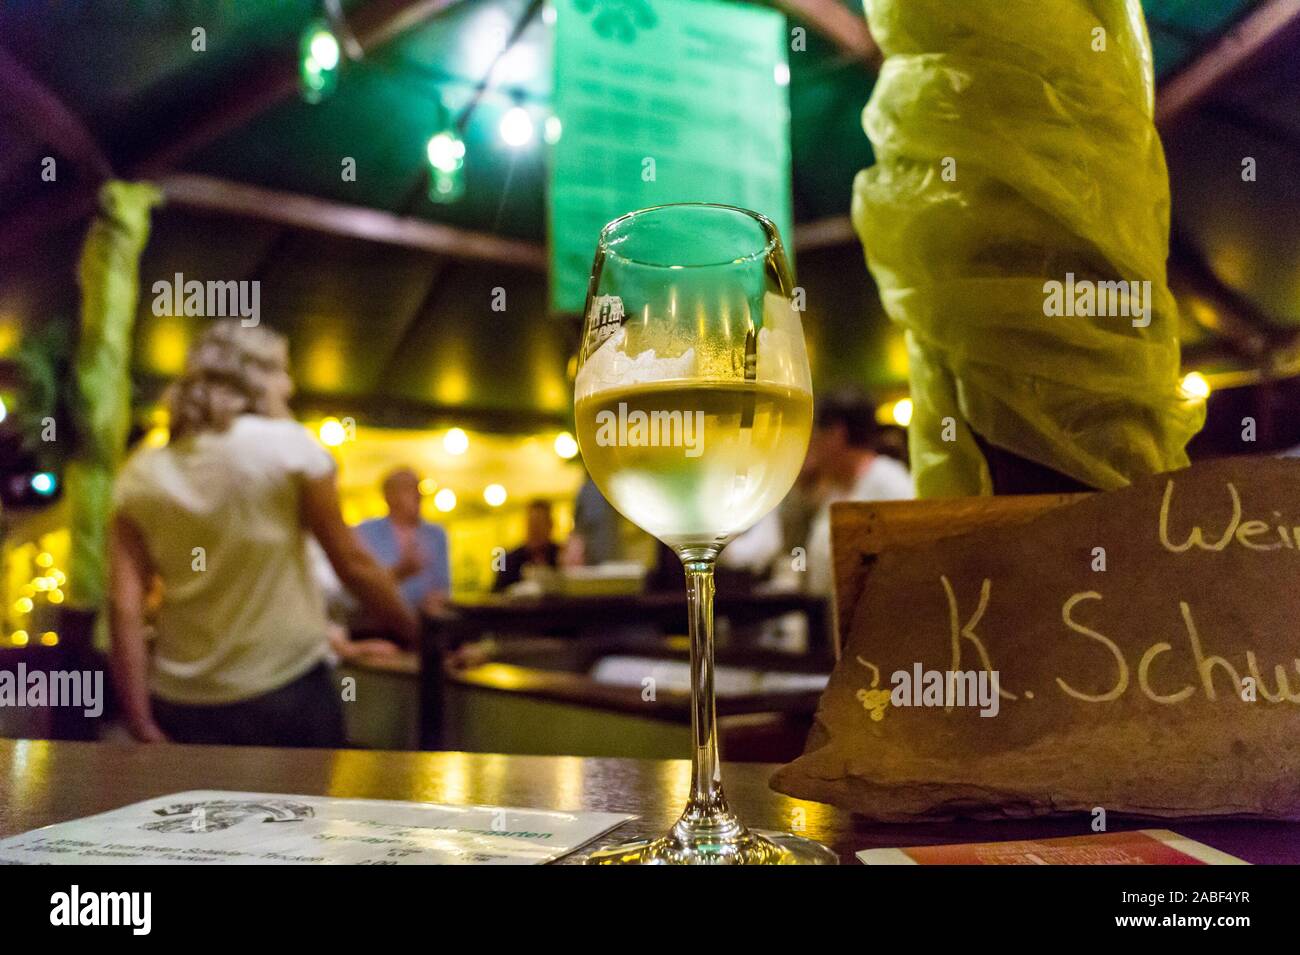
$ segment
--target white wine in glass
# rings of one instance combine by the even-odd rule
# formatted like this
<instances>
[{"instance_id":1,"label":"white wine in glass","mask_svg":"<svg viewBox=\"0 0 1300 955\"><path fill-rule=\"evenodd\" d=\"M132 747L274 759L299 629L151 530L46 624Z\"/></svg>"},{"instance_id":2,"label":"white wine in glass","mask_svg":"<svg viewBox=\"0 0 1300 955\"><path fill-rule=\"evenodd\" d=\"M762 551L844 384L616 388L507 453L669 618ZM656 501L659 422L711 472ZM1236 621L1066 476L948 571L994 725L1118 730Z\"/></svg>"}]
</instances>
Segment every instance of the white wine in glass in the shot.
<instances>
[{"instance_id":1,"label":"white wine in glass","mask_svg":"<svg viewBox=\"0 0 1300 955\"><path fill-rule=\"evenodd\" d=\"M587 861L605 864L752 864L835 863L836 855L821 845L795 835L748 830L728 807L721 782L713 680L713 568L720 549L775 508L791 488L804 460L812 424L810 377L801 324L789 298L792 284L777 229L768 219L746 210L710 204L679 204L641 210L611 222L601 233L591 279L575 391L576 432L587 470L606 498L627 518L671 547L684 563L690 615L693 759L690 798L678 823L663 838L598 850Z\"/></svg>"}]
</instances>

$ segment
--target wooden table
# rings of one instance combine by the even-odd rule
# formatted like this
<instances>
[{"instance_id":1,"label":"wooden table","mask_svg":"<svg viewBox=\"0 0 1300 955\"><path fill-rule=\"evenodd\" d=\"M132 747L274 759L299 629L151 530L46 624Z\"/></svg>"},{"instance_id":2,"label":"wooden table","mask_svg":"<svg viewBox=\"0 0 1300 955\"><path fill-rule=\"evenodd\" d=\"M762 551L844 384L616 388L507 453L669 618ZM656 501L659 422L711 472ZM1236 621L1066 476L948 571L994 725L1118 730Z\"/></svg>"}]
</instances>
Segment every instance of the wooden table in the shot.
<instances>
[{"instance_id":1,"label":"wooden table","mask_svg":"<svg viewBox=\"0 0 1300 955\"><path fill-rule=\"evenodd\" d=\"M514 598L495 595L450 604L439 614L428 618L429 628L443 646L454 646L487 633L583 633L595 627L605 630L618 625L654 625L685 634L687 627L687 600L683 591L594 596L548 596L532 598ZM829 656L829 608L827 599L796 592L756 590L737 593L719 590L715 598L715 614L739 626L773 619L795 611L807 616L810 654Z\"/></svg>"},{"instance_id":2,"label":"wooden table","mask_svg":"<svg viewBox=\"0 0 1300 955\"><path fill-rule=\"evenodd\" d=\"M610 842L663 832L672 822L685 797L690 773L687 762L479 754L304 750L0 740L0 837L163 795L195 788L578 810L623 810L640 816L608 837ZM910 825L871 824L833 807L792 799L770 791L766 782L774 766L730 763L724 776L731 803L752 827L789 828L801 820L805 834L834 848L846 863L862 848L1069 835L1087 831L1087 819ZM1253 822L1174 823L1168 827L1256 863L1300 863L1300 824ZM1114 828L1138 828L1112 820Z\"/></svg>"},{"instance_id":3,"label":"wooden table","mask_svg":"<svg viewBox=\"0 0 1300 955\"><path fill-rule=\"evenodd\" d=\"M440 661L446 651L489 634L522 634L579 637L608 644L607 635L621 626L651 626L681 634L687 633L687 603L684 591L616 595L519 598L490 595L473 600L452 603L422 621L420 691L420 747L431 750L441 747L444 671ZM803 660L831 670L829 602L825 598L792 592L759 590L742 593L718 592L715 602L716 615L738 626L774 619L792 612L803 613L808 623L808 651ZM574 682L559 675L545 680L550 688L561 688ZM638 705L637 712L645 713L645 705Z\"/></svg>"}]
</instances>

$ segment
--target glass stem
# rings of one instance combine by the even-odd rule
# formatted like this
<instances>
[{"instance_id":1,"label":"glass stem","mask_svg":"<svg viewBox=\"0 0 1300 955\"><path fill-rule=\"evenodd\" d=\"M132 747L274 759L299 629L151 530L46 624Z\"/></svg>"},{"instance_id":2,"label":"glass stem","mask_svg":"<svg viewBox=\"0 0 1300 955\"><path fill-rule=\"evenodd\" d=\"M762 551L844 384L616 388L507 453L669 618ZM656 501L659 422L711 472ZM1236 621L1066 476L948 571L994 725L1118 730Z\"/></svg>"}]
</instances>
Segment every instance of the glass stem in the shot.
<instances>
[{"instance_id":1,"label":"glass stem","mask_svg":"<svg viewBox=\"0 0 1300 955\"><path fill-rule=\"evenodd\" d=\"M709 553L701 558L683 554L688 600L691 662L693 755L690 799L681 819L675 828L677 835L692 842L727 842L745 832L727 805L722 788L715 701L714 670L714 565L716 554Z\"/></svg>"}]
</instances>

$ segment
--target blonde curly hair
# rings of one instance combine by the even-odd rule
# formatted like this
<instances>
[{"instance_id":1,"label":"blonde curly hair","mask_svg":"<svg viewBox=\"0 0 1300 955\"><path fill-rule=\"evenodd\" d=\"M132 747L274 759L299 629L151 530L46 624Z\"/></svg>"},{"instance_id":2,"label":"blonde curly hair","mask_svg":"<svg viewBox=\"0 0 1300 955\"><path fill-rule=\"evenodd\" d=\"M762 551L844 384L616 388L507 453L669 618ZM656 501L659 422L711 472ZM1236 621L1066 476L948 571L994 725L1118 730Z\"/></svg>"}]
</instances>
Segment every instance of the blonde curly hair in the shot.
<instances>
[{"instance_id":1,"label":"blonde curly hair","mask_svg":"<svg viewBox=\"0 0 1300 955\"><path fill-rule=\"evenodd\" d=\"M288 347L285 337L259 326L245 327L237 319L218 321L202 333L190 349L183 372L169 387L166 400L170 417L170 437L172 441L205 431L225 431L239 414L256 414L279 418L288 412L271 385L288 374Z\"/></svg>"}]
</instances>

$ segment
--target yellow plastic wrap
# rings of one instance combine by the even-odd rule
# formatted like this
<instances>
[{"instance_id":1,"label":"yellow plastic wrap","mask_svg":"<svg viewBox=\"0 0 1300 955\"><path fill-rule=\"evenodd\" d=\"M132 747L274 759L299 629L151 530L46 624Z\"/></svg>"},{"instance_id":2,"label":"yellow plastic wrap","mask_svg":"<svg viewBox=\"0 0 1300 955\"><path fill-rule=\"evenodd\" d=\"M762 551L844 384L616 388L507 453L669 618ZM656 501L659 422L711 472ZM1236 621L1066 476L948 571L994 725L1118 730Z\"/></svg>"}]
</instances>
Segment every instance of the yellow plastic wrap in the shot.
<instances>
[{"instance_id":1,"label":"yellow plastic wrap","mask_svg":"<svg viewBox=\"0 0 1300 955\"><path fill-rule=\"evenodd\" d=\"M987 441L1100 489L1114 489L1143 474L1186 466L1185 444L1204 422L1204 405L1179 394L1178 308L1166 285L1169 191L1162 146L1152 121L1154 94L1150 45L1138 0L866 0L869 23L887 59L862 120L878 157L876 165L859 173L854 185L853 218L889 316L906 329L914 410L909 440L918 491L925 498L992 493L988 469L970 428ZM1071 282L1149 281L1149 315L1047 315L1048 282Z\"/></svg>"},{"instance_id":2,"label":"yellow plastic wrap","mask_svg":"<svg viewBox=\"0 0 1300 955\"><path fill-rule=\"evenodd\" d=\"M72 533L69 567L70 605L82 609L97 609L103 601L106 588L107 531L114 473L125 451L130 422L130 354L138 297L138 262L149 235L151 210L162 199L159 190L151 184L111 181L100 187L98 209L87 233L80 260L81 326L75 362L78 420L78 452L67 468L66 487Z\"/></svg>"}]
</instances>

